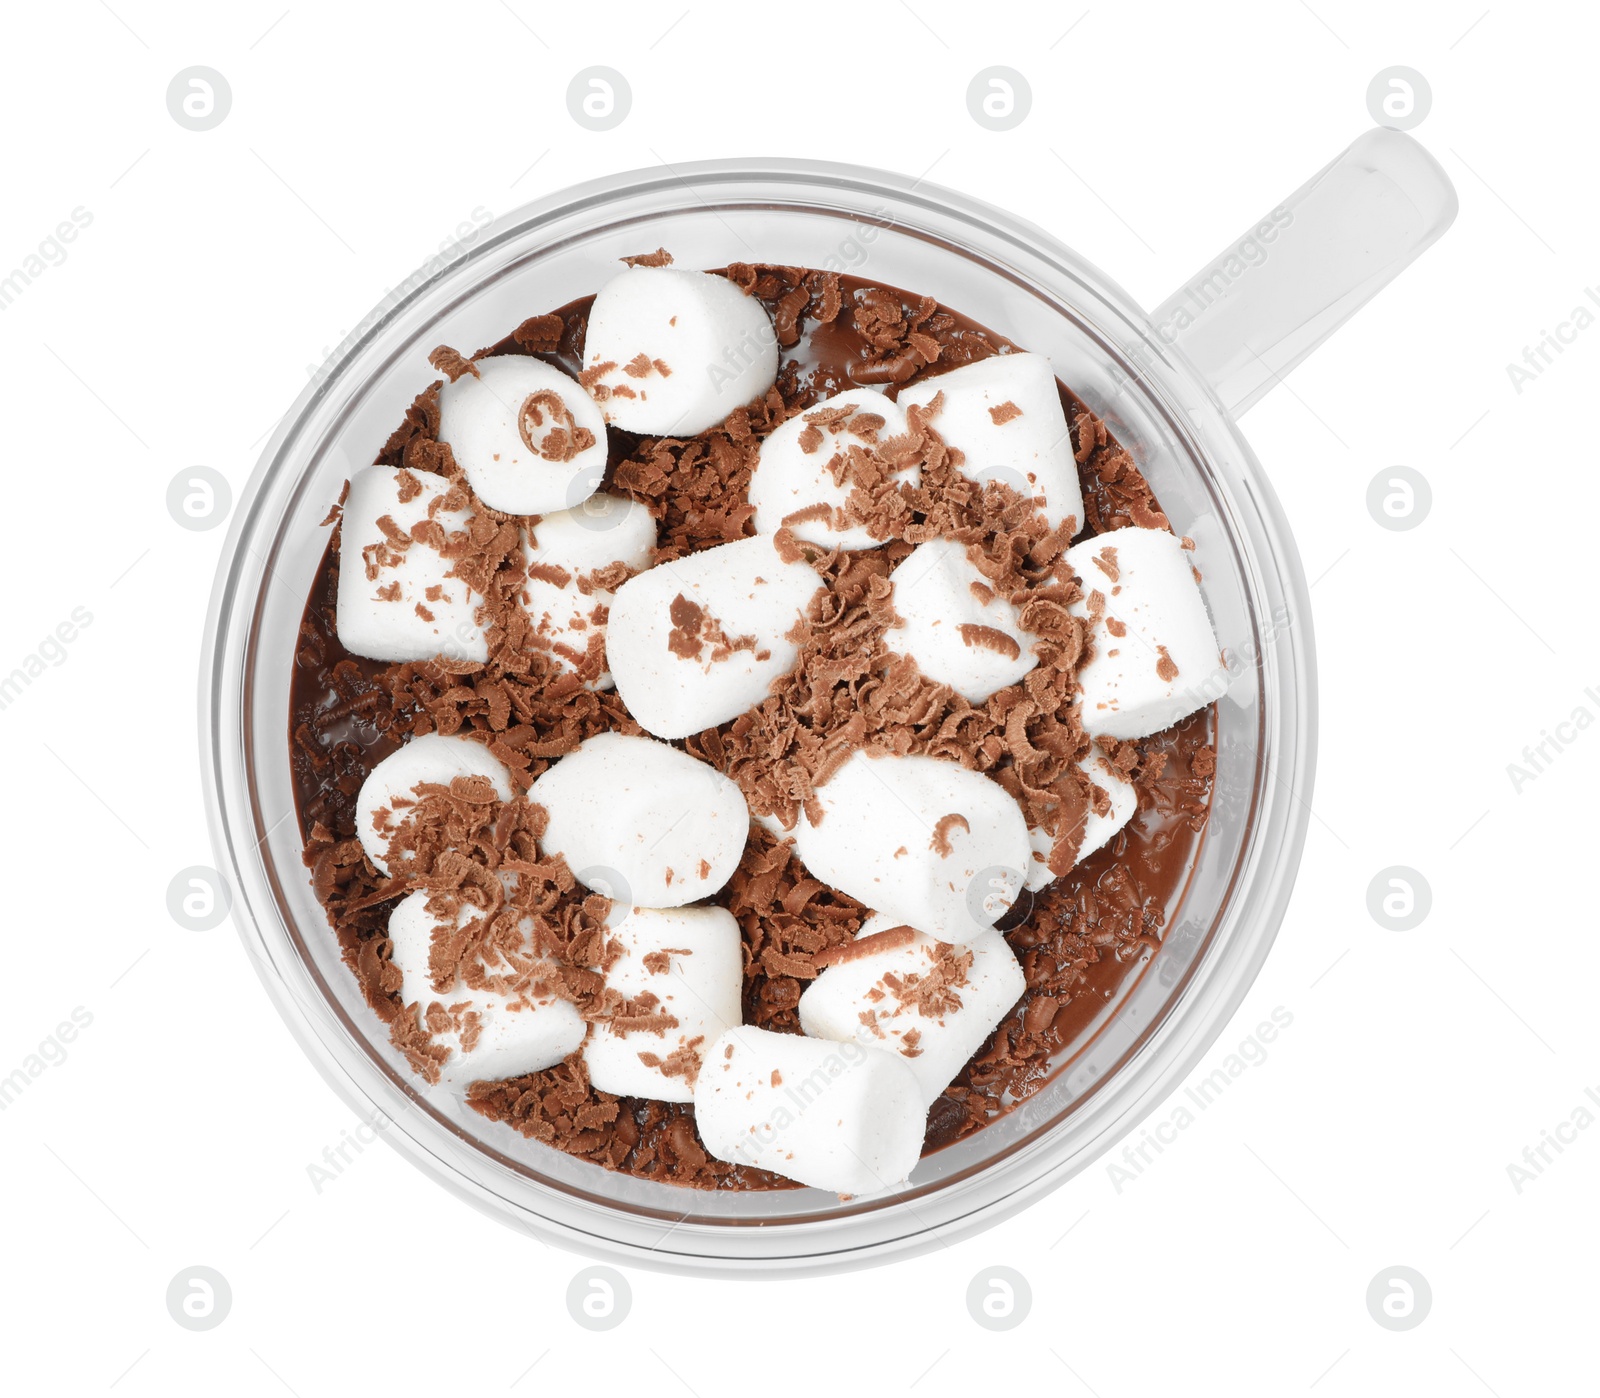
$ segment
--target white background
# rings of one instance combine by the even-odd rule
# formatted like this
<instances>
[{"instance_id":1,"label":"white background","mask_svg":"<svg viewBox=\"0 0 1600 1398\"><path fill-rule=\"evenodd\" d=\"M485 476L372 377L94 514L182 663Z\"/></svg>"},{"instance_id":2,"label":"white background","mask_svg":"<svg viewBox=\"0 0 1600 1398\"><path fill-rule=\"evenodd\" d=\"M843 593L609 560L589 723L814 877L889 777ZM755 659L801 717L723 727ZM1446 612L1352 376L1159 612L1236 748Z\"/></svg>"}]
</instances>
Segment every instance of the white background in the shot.
<instances>
[{"instance_id":1,"label":"white background","mask_svg":"<svg viewBox=\"0 0 1600 1398\"><path fill-rule=\"evenodd\" d=\"M8 1210L1 1284L6 1388L19 1392L336 1394L361 1385L465 1393L607 1385L714 1396L771 1384L963 1395L1021 1377L1060 1393L1540 1393L1590 1386L1600 1128L1587 1130L1518 1194L1506 1169L1600 1085L1592 901L1594 728L1518 794L1505 768L1600 685L1593 635L1596 327L1518 395L1505 368L1597 286L1593 8L1451 4L972 5L946 0L803 7L793 22L732 4L556 6L525 0L362 6L78 1L9 9L0 276L82 205L93 223L0 314L10 500L0 673L20 664L78 606L94 621L0 717L10 842L0 1077L21 1064L80 1005L94 1021L0 1116ZM1120 1192L1100 1164L1007 1225L915 1263L827 1280L741 1285L631 1272L632 1314L603 1337L576 1326L563 1299L584 1259L546 1249L481 1217L377 1145L317 1193L306 1168L357 1122L298 1054L228 927L189 933L167 917L166 887L178 869L208 862L192 716L203 613L224 531L184 532L167 516L166 484L181 469L205 463L242 488L266 434L325 351L481 205L495 214L596 173L734 154L817 156L896 168L998 203L1057 232L1150 307L1369 125L1367 82L1393 63L1427 75L1434 108L1416 131L1458 184L1462 215L1444 240L1247 418L1247 432L1285 500L1314 589L1323 739L1314 816L1296 895L1274 953L1202 1075L1280 1005L1294 1022L1193 1126ZM603 135L575 126L563 98L570 75L593 63L620 69L634 92L631 116ZM1023 71L1035 94L1027 121L995 134L968 117L966 84L990 63ZM226 1322L199 1335L168 1318L167 1283L196 1263L220 1270L234 1292ZM1421 528L1390 533L1367 514L1368 481L1397 463L1425 474L1434 504ZM164 105L168 80L193 63L225 74L234 105L213 131L183 130ZM1367 884L1390 864L1421 870L1433 890L1428 919L1400 934L1368 916ZM1370 1280L1400 1264L1432 1283L1432 1313L1406 1334L1380 1328L1364 1302ZM968 1317L968 1281L998 1264L1032 1283L1032 1315L998 1336Z\"/></svg>"}]
</instances>

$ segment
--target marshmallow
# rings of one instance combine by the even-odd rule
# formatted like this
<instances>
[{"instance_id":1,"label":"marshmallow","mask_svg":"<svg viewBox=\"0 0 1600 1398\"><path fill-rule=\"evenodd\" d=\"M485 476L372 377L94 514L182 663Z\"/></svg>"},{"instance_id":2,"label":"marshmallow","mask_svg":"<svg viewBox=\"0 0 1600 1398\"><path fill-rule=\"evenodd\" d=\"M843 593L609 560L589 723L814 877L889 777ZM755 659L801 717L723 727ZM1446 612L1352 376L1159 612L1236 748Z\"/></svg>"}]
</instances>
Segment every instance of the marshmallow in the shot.
<instances>
[{"instance_id":1,"label":"marshmallow","mask_svg":"<svg viewBox=\"0 0 1600 1398\"><path fill-rule=\"evenodd\" d=\"M987 931L956 948L908 928L899 928L901 935L884 949L867 951L830 964L802 995L798 1006L801 1025L807 1035L886 1049L903 1056L917 1079L925 1108L940 1096L1026 991L1026 979L1013 951L999 932ZM896 930L895 919L876 913L862 926L856 945L866 945L869 938Z\"/></svg>"},{"instance_id":2,"label":"marshmallow","mask_svg":"<svg viewBox=\"0 0 1600 1398\"><path fill-rule=\"evenodd\" d=\"M795 537L829 548L868 549L883 543L862 525L842 521L838 515L854 487L837 483L831 465L841 463L851 446L866 450L908 431L903 409L880 393L867 389L853 389L822 400L812 409L787 420L763 441L746 499L755 509L753 524L758 534L773 534L797 513L823 506L829 517L798 520L790 526ZM892 474L892 480L916 486L920 481L920 464Z\"/></svg>"},{"instance_id":3,"label":"marshmallow","mask_svg":"<svg viewBox=\"0 0 1600 1398\"><path fill-rule=\"evenodd\" d=\"M1132 819L1137 809L1137 789L1109 765L1097 748L1077 764L1087 777L1109 797L1110 807L1106 814L1097 813L1092 807L1087 811L1076 863L1080 863L1105 845ZM1032 827L1029 832L1032 851L1026 883L1029 891L1039 891L1057 878L1050 870L1048 863L1055 837L1041 827Z\"/></svg>"},{"instance_id":4,"label":"marshmallow","mask_svg":"<svg viewBox=\"0 0 1600 1398\"><path fill-rule=\"evenodd\" d=\"M383 875L391 873L386 859L392 833L405 819L408 808L415 804L417 785L426 783L449 786L456 777L487 777L499 801L511 800L512 790L507 768L484 744L469 738L430 734L415 737L373 767L357 796L356 831L367 856Z\"/></svg>"},{"instance_id":5,"label":"marshmallow","mask_svg":"<svg viewBox=\"0 0 1600 1398\"><path fill-rule=\"evenodd\" d=\"M613 678L603 667L608 615L614 592L592 587L586 593L581 585L587 575L620 562L637 571L650 567L656 541L656 525L647 508L632 499L597 492L576 508L540 517L524 535L524 552L529 574L523 601L537 631L563 669L580 672L588 689L611 689Z\"/></svg>"},{"instance_id":6,"label":"marshmallow","mask_svg":"<svg viewBox=\"0 0 1600 1398\"><path fill-rule=\"evenodd\" d=\"M966 546L951 539L934 539L919 546L889 575L894 587L892 602L902 624L886 633L885 642L894 653L912 658L925 678L951 686L970 703L980 704L999 689L1018 681L1039 663L1032 647L1035 638L1020 627L1020 610L997 593L967 555Z\"/></svg>"},{"instance_id":7,"label":"marshmallow","mask_svg":"<svg viewBox=\"0 0 1600 1398\"><path fill-rule=\"evenodd\" d=\"M905 1060L884 1050L741 1026L728 1031L708 1048L694 1093L696 1123L703 1145L717 1159L768 1170L801 1183L845 1195L872 1194L905 1182L920 1158L927 1119L918 1082Z\"/></svg>"},{"instance_id":8,"label":"marshmallow","mask_svg":"<svg viewBox=\"0 0 1600 1398\"><path fill-rule=\"evenodd\" d=\"M450 481L428 472L372 466L354 474L342 510L340 563L336 610L338 639L353 654L384 661L428 660L440 655L482 663L488 656L486 630L476 616L485 599L451 572L455 565L429 543L410 538L411 530L428 520L450 535L464 531L471 511L439 508L437 503L452 492ZM434 528L424 529L424 538L437 538Z\"/></svg>"},{"instance_id":9,"label":"marshmallow","mask_svg":"<svg viewBox=\"0 0 1600 1398\"><path fill-rule=\"evenodd\" d=\"M440 387L438 440L447 443L477 498L495 510L520 515L557 511L578 505L598 488L607 465L608 445L604 417L590 396L569 375L533 356L503 355L476 361L475 369Z\"/></svg>"},{"instance_id":10,"label":"marshmallow","mask_svg":"<svg viewBox=\"0 0 1600 1398\"><path fill-rule=\"evenodd\" d=\"M620 903L658 909L678 907L711 896L723 887L739 863L749 832L749 809L738 786L712 767L676 749L647 738L608 732L589 738L547 770L532 784L527 797L547 811L548 825L540 844L544 851L563 856L578 881Z\"/></svg>"},{"instance_id":11,"label":"marshmallow","mask_svg":"<svg viewBox=\"0 0 1600 1398\"><path fill-rule=\"evenodd\" d=\"M640 1015L671 1016L678 1024L657 1030L644 1027L617 1032L610 1021L597 1022L583 1050L592 1084L602 1092L676 1102L691 1102L705 1049L728 1029L742 1022L743 951L740 927L731 913L720 907L699 906L664 909L637 908L611 930L610 940L621 944L621 955L604 970L606 988L620 993ZM645 994L655 996L654 1006L640 1002Z\"/></svg>"},{"instance_id":12,"label":"marshmallow","mask_svg":"<svg viewBox=\"0 0 1600 1398\"><path fill-rule=\"evenodd\" d=\"M916 383L898 392L901 407L926 406L941 392L944 396L940 411L930 423L949 446L965 454L961 473L978 482L994 479L1039 502L1052 529L1070 517L1075 533L1086 519L1070 432L1052 367L1046 357L1026 352L992 356Z\"/></svg>"},{"instance_id":13,"label":"marshmallow","mask_svg":"<svg viewBox=\"0 0 1600 1398\"><path fill-rule=\"evenodd\" d=\"M815 825L802 813L794 832L796 852L812 876L895 919L946 942L965 943L991 927L1020 894L1030 852L1027 824L1015 800L997 783L954 762L920 755L870 757L858 750L816 793L824 817Z\"/></svg>"},{"instance_id":14,"label":"marshmallow","mask_svg":"<svg viewBox=\"0 0 1600 1398\"><path fill-rule=\"evenodd\" d=\"M639 725L661 738L678 739L732 719L763 700L773 681L786 674L798 658L798 647L788 636L821 584L816 572L803 562L784 563L770 537L756 536L717 546L655 567L631 579L617 590L608 621L607 652L618 693Z\"/></svg>"},{"instance_id":15,"label":"marshmallow","mask_svg":"<svg viewBox=\"0 0 1600 1398\"><path fill-rule=\"evenodd\" d=\"M434 987L429 968L430 947L442 921L427 910L430 893L420 889L408 895L391 912L388 925L392 963L402 972L401 1001L427 1027L430 1007L437 1004L450 1016L452 1027L433 1033L434 1042L450 1049L450 1057L441 1067L440 1082L458 1086L513 1077L546 1069L562 1061L583 1043L588 1027L573 1004L552 994L541 972L553 964L532 956L515 968L497 956L484 970L508 980L508 990L471 990L458 978L452 988L441 993ZM456 929L464 928L482 914L465 904L455 920ZM523 919L523 930L532 948L532 920Z\"/></svg>"},{"instance_id":16,"label":"marshmallow","mask_svg":"<svg viewBox=\"0 0 1600 1398\"><path fill-rule=\"evenodd\" d=\"M689 436L707 430L772 387L777 372L778 346L772 323L762 303L719 275L667 268L633 267L608 282L593 299L586 333L584 382L610 422L627 431L655 435Z\"/></svg>"},{"instance_id":17,"label":"marshmallow","mask_svg":"<svg viewBox=\"0 0 1600 1398\"><path fill-rule=\"evenodd\" d=\"M1064 559L1082 582L1085 597L1071 607L1073 614L1091 620L1090 655L1079 671L1083 727L1089 734L1126 740L1142 737L1167 728L1210 702L1210 688L1222 662L1191 562L1191 554L1166 530L1131 527L1096 536L1069 549Z\"/></svg>"}]
</instances>

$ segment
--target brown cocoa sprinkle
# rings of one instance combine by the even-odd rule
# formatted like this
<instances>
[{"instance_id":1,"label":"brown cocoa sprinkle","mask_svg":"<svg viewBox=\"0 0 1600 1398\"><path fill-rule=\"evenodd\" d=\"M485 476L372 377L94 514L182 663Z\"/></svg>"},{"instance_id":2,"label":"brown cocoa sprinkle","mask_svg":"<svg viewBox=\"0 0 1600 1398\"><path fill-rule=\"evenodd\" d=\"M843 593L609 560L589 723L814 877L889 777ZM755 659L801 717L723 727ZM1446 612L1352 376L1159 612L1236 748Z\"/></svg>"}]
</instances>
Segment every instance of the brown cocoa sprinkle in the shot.
<instances>
[{"instance_id":1,"label":"brown cocoa sprinkle","mask_svg":"<svg viewBox=\"0 0 1600 1398\"><path fill-rule=\"evenodd\" d=\"M992 407L988 411L992 421L996 425L1003 425L1022 415L1022 410L1013 402L1008 400L1000 404Z\"/></svg>"},{"instance_id":2,"label":"brown cocoa sprinkle","mask_svg":"<svg viewBox=\"0 0 1600 1398\"><path fill-rule=\"evenodd\" d=\"M641 961L646 971L653 975L667 974L671 968L671 957L675 955L682 957L692 955L691 950L682 948L665 947L645 954Z\"/></svg>"},{"instance_id":3,"label":"brown cocoa sprinkle","mask_svg":"<svg viewBox=\"0 0 1600 1398\"><path fill-rule=\"evenodd\" d=\"M836 516L842 521L838 527L844 527L844 522L848 522L842 511L836 510L825 502L819 501L782 517L781 523L791 528L795 526L813 522L823 522L834 523Z\"/></svg>"},{"instance_id":4,"label":"brown cocoa sprinkle","mask_svg":"<svg viewBox=\"0 0 1600 1398\"><path fill-rule=\"evenodd\" d=\"M1104 623L1109 634L1117 638L1125 637L1127 633L1127 627L1122 621L1115 617L1108 615L1104 619Z\"/></svg>"},{"instance_id":5,"label":"brown cocoa sprinkle","mask_svg":"<svg viewBox=\"0 0 1600 1398\"><path fill-rule=\"evenodd\" d=\"M954 851L949 837L951 832L958 827L963 831L969 833L971 828L966 818L959 813L950 813L941 817L937 822L930 841L930 849L942 858L948 858Z\"/></svg>"},{"instance_id":6,"label":"brown cocoa sprinkle","mask_svg":"<svg viewBox=\"0 0 1600 1398\"><path fill-rule=\"evenodd\" d=\"M680 592L669 605L669 618L672 624L667 640L668 650L683 660L700 661L709 645L709 662L719 663L728 659L738 651L757 651L757 639L752 635L729 637L720 623L706 610Z\"/></svg>"},{"instance_id":7,"label":"brown cocoa sprinkle","mask_svg":"<svg viewBox=\"0 0 1600 1398\"><path fill-rule=\"evenodd\" d=\"M623 257L618 259L630 267L642 267L657 268L671 265L674 257L662 247L658 247L654 252Z\"/></svg>"},{"instance_id":8,"label":"brown cocoa sprinkle","mask_svg":"<svg viewBox=\"0 0 1600 1398\"><path fill-rule=\"evenodd\" d=\"M643 1051L636 1054L644 1066L658 1070L666 1078L682 1077L691 1088L697 1080L701 1065L700 1046L703 1042L703 1036L696 1036L665 1056Z\"/></svg>"},{"instance_id":9,"label":"brown cocoa sprinkle","mask_svg":"<svg viewBox=\"0 0 1600 1398\"><path fill-rule=\"evenodd\" d=\"M923 972L886 972L879 983L899 1006L892 1013L909 1010L928 1018L939 1018L961 1008L960 988L967 984L975 956L970 949L936 941L928 950L929 968Z\"/></svg>"},{"instance_id":10,"label":"brown cocoa sprinkle","mask_svg":"<svg viewBox=\"0 0 1600 1398\"><path fill-rule=\"evenodd\" d=\"M854 940L831 947L817 954L813 959L812 965L819 971L833 965L844 964L909 945L915 940L915 931L909 925L899 925L865 936L859 936Z\"/></svg>"},{"instance_id":11,"label":"brown cocoa sprinkle","mask_svg":"<svg viewBox=\"0 0 1600 1398\"><path fill-rule=\"evenodd\" d=\"M1179 670L1175 662L1171 659L1166 646L1160 644L1157 648L1159 657L1156 668L1158 677L1165 682L1170 682L1178 676Z\"/></svg>"},{"instance_id":12,"label":"brown cocoa sprinkle","mask_svg":"<svg viewBox=\"0 0 1600 1398\"><path fill-rule=\"evenodd\" d=\"M1009 660L1018 659L1022 652L1015 638L998 628L972 623L961 623L957 629L965 646L990 650Z\"/></svg>"},{"instance_id":13,"label":"brown cocoa sprinkle","mask_svg":"<svg viewBox=\"0 0 1600 1398\"><path fill-rule=\"evenodd\" d=\"M806 278L806 284L812 295L811 313L817 324L830 324L836 320L843 306L839 274L828 272L811 272Z\"/></svg>"},{"instance_id":14,"label":"brown cocoa sprinkle","mask_svg":"<svg viewBox=\"0 0 1600 1398\"><path fill-rule=\"evenodd\" d=\"M606 386L599 381L619 367L616 361L607 360L598 362L584 369L577 377L581 386L600 402L607 396Z\"/></svg>"},{"instance_id":15,"label":"brown cocoa sprinkle","mask_svg":"<svg viewBox=\"0 0 1600 1398\"><path fill-rule=\"evenodd\" d=\"M822 556L822 550L817 546L809 546L795 537L791 529L785 526L776 531L773 536L773 547L783 563L813 562Z\"/></svg>"},{"instance_id":16,"label":"brown cocoa sprinkle","mask_svg":"<svg viewBox=\"0 0 1600 1398\"><path fill-rule=\"evenodd\" d=\"M780 298L773 318L774 330L779 346L783 348L793 347L800 339L800 317L807 309L811 299L809 291L802 287L796 287Z\"/></svg>"},{"instance_id":17,"label":"brown cocoa sprinkle","mask_svg":"<svg viewBox=\"0 0 1600 1398\"><path fill-rule=\"evenodd\" d=\"M598 592L614 592L639 571L621 561L578 575L576 581L580 593L589 597ZM590 618L598 623L605 621L605 614L596 614L608 610L597 606Z\"/></svg>"},{"instance_id":18,"label":"brown cocoa sprinkle","mask_svg":"<svg viewBox=\"0 0 1600 1398\"><path fill-rule=\"evenodd\" d=\"M1130 454L1110 437L1103 421L1081 405L1076 406L1071 417L1071 429L1084 490L1086 524L1091 532L1099 535L1127 526L1167 529L1171 526Z\"/></svg>"},{"instance_id":19,"label":"brown cocoa sprinkle","mask_svg":"<svg viewBox=\"0 0 1600 1398\"><path fill-rule=\"evenodd\" d=\"M1120 571L1117 560L1117 549L1112 546L1106 546L1097 553L1093 555L1092 560L1096 567L1113 583L1117 583L1120 578Z\"/></svg>"},{"instance_id":20,"label":"brown cocoa sprinkle","mask_svg":"<svg viewBox=\"0 0 1600 1398\"><path fill-rule=\"evenodd\" d=\"M902 383L941 358L945 348L938 334L947 328L947 318L932 298L923 297L912 307L900 295L885 288L867 288L855 293L852 319L856 329L872 348L865 360L849 367L850 379L859 384Z\"/></svg>"},{"instance_id":21,"label":"brown cocoa sprinkle","mask_svg":"<svg viewBox=\"0 0 1600 1398\"><path fill-rule=\"evenodd\" d=\"M481 377L474 363L449 346L439 345L428 356L429 363L453 383L466 373Z\"/></svg>"},{"instance_id":22,"label":"brown cocoa sprinkle","mask_svg":"<svg viewBox=\"0 0 1600 1398\"><path fill-rule=\"evenodd\" d=\"M556 564L544 562L534 562L526 565L526 576L531 580L547 583L558 588L564 588L572 581L572 575L568 570Z\"/></svg>"},{"instance_id":23,"label":"brown cocoa sprinkle","mask_svg":"<svg viewBox=\"0 0 1600 1398\"><path fill-rule=\"evenodd\" d=\"M547 389L534 392L523 401L518 413L519 434L526 445L544 460L555 463L569 462L582 452L595 445L596 438L591 430L577 425L573 414L559 393ZM547 414L550 420L549 430L541 433Z\"/></svg>"},{"instance_id":24,"label":"brown cocoa sprinkle","mask_svg":"<svg viewBox=\"0 0 1600 1398\"><path fill-rule=\"evenodd\" d=\"M652 991L641 991L630 998L622 997L618 991L606 990L600 999L585 1008L585 1018L606 1026L609 1031L617 1035L644 1033L664 1037L669 1030L680 1028L680 1020L662 1008L659 997Z\"/></svg>"},{"instance_id":25,"label":"brown cocoa sprinkle","mask_svg":"<svg viewBox=\"0 0 1600 1398\"><path fill-rule=\"evenodd\" d=\"M517 326L510 338L519 346L532 353L549 354L557 350L566 331L566 322L560 314L544 314L530 317Z\"/></svg>"},{"instance_id":26,"label":"brown cocoa sprinkle","mask_svg":"<svg viewBox=\"0 0 1600 1398\"><path fill-rule=\"evenodd\" d=\"M347 478L343 483L338 498L322 521L321 526L337 525L342 518L343 507L348 497L350 483Z\"/></svg>"},{"instance_id":27,"label":"brown cocoa sprinkle","mask_svg":"<svg viewBox=\"0 0 1600 1398\"><path fill-rule=\"evenodd\" d=\"M1031 1034L1040 1034L1053 1020L1059 1004L1052 996L1040 996L1028 1005L1023 1017L1023 1026L1025 1031Z\"/></svg>"},{"instance_id":28,"label":"brown cocoa sprinkle","mask_svg":"<svg viewBox=\"0 0 1600 1398\"><path fill-rule=\"evenodd\" d=\"M699 636L706 616L698 605L680 593L674 598L669 607L669 617L673 625L668 635L668 648L676 655L683 659L698 660L704 646Z\"/></svg>"}]
</instances>

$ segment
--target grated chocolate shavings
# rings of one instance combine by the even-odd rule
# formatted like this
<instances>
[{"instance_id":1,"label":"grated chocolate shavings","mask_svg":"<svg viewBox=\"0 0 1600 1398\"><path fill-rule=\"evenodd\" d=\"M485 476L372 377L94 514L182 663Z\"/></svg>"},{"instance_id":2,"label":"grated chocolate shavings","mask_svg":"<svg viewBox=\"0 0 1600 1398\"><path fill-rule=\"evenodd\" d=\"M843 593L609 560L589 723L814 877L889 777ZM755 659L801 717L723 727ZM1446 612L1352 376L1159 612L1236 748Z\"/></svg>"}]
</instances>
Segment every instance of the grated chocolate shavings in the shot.
<instances>
[{"instance_id":1,"label":"grated chocolate shavings","mask_svg":"<svg viewBox=\"0 0 1600 1398\"><path fill-rule=\"evenodd\" d=\"M966 646L990 650L1009 660L1020 658L1021 650L1016 639L1003 630L985 625L970 623L961 623L957 631Z\"/></svg>"},{"instance_id":2,"label":"grated chocolate shavings","mask_svg":"<svg viewBox=\"0 0 1600 1398\"><path fill-rule=\"evenodd\" d=\"M949 838L951 832L958 827L963 831L969 833L971 828L966 818L959 813L950 813L941 817L936 824L930 842L930 849L942 858L948 858L954 850Z\"/></svg>"},{"instance_id":3,"label":"grated chocolate shavings","mask_svg":"<svg viewBox=\"0 0 1600 1398\"><path fill-rule=\"evenodd\" d=\"M669 605L669 618L672 623L667 640L669 650L679 658L699 662L709 646L708 663L721 663L740 651L758 652L758 639L752 635L729 637L717 619L707 610L680 592ZM758 653L756 659L764 658Z\"/></svg>"},{"instance_id":4,"label":"grated chocolate shavings","mask_svg":"<svg viewBox=\"0 0 1600 1398\"><path fill-rule=\"evenodd\" d=\"M561 395L553 390L535 391L525 399L518 412L519 434L526 445L543 459L555 463L567 463L596 443L592 430L577 425L573 414ZM546 413L550 419L549 429L540 434L540 429L544 428Z\"/></svg>"},{"instance_id":5,"label":"grated chocolate shavings","mask_svg":"<svg viewBox=\"0 0 1600 1398\"><path fill-rule=\"evenodd\" d=\"M428 356L428 361L437 371L445 375L453 383L466 373L481 377L475 364L450 346L439 345Z\"/></svg>"},{"instance_id":6,"label":"grated chocolate shavings","mask_svg":"<svg viewBox=\"0 0 1600 1398\"><path fill-rule=\"evenodd\" d=\"M510 338L519 347L529 352L539 354L551 354L557 350L567 329L565 319L560 314L544 314L530 317L517 326Z\"/></svg>"},{"instance_id":7,"label":"grated chocolate shavings","mask_svg":"<svg viewBox=\"0 0 1600 1398\"><path fill-rule=\"evenodd\" d=\"M917 933L908 925L898 925L824 950L813 957L813 964L819 971L829 966L847 963L911 944Z\"/></svg>"}]
</instances>

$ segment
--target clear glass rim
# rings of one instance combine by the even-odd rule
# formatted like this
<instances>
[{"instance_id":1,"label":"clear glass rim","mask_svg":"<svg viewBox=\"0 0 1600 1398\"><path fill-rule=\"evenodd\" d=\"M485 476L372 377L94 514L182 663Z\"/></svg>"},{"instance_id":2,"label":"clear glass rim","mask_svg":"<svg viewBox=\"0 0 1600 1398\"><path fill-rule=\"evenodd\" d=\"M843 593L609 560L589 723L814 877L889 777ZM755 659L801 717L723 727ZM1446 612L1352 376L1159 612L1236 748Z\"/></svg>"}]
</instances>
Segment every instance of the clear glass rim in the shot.
<instances>
[{"instance_id":1,"label":"clear glass rim","mask_svg":"<svg viewBox=\"0 0 1600 1398\"><path fill-rule=\"evenodd\" d=\"M200 740L207 809L220 869L233 888L233 918L259 975L305 1052L355 1110L393 1122L383 1137L469 1201L547 1241L636 1265L725 1273L840 1269L913 1254L976 1231L1023 1207L1084 1167L1159 1105L1213 1043L1255 978L1284 915L1309 820L1316 719L1313 649L1306 582L1282 512L1256 459L1209 387L1152 329L1142 309L1045 231L964 195L893 173L825 162L739 159L625 173L575 186L497 219L466 257L411 279L410 290L343 347L336 363L306 388L269 440L242 497L223 552L209 612L200 679ZM1049 1122L997 1160L885 1208L763 1225L737 1220L686 1223L632 1208L619 1230L618 1211L552 1184L546 1197L513 1200L502 1176L512 1163L423 1110L404 1084L352 1064L340 1045L351 1031L336 1004L308 1002L296 930L274 892L277 874L263 856L261 815L250 797L249 644L266 597L272 562L257 546L270 527L268 488L282 474L309 420L364 352L416 303L471 286L471 267L503 245L619 202L687 191L703 201L733 198L773 208L829 204L844 190L894 203L898 225L955 220L991 255L1010 249L1036 269L1018 280L1033 284L1039 263L1095 300L1115 320L1123 338L1106 340L1107 353L1130 368L1164 409L1165 424L1228 498L1237 561L1261 616L1275 600L1289 605L1297 623L1271 646L1255 646L1261 702L1257 771L1249 836L1235 863L1230 891L1193 964L1132 1048L1071 1108L1076 1127L1071 1144ZM1210 429L1227 434L1229 462L1216 462L1175 407L1208 413ZM1124 355L1130 332L1140 343L1137 365Z\"/></svg>"}]
</instances>

